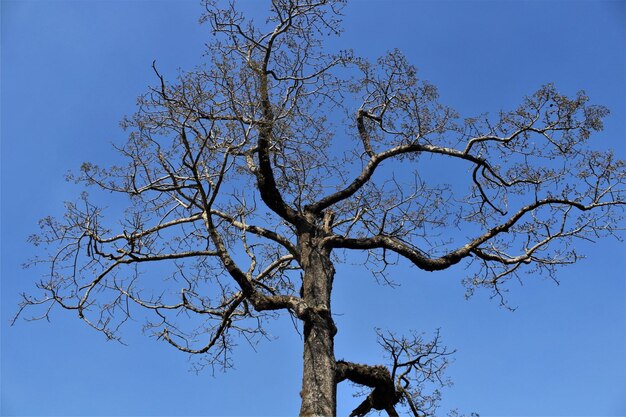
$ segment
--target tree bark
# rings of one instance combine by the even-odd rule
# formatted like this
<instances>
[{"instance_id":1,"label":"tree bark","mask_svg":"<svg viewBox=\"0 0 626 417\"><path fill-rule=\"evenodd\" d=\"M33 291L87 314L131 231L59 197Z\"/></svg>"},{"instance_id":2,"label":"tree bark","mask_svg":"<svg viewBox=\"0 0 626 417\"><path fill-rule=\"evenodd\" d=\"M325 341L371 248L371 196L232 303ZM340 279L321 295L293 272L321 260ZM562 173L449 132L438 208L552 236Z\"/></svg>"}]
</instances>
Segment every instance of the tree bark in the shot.
<instances>
[{"instance_id":1,"label":"tree bark","mask_svg":"<svg viewBox=\"0 0 626 417\"><path fill-rule=\"evenodd\" d=\"M304 270L302 296L310 309L304 320L303 377L301 395L302 401L301 405L300 416L336 416L336 391L334 345L334 337L336 333L336 328L332 319L330 304L331 289L335 271L331 261L329 250L319 247L319 240L307 233L300 236L302 264Z\"/></svg>"}]
</instances>

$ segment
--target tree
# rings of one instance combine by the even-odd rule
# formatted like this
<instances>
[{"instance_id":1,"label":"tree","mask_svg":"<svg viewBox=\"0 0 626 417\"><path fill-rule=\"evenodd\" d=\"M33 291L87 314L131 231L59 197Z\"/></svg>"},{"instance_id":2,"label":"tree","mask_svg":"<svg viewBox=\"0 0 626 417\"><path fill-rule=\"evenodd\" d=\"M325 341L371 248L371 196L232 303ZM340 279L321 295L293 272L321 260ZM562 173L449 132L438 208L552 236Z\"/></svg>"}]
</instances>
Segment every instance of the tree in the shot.
<instances>
[{"instance_id":1,"label":"tree","mask_svg":"<svg viewBox=\"0 0 626 417\"><path fill-rule=\"evenodd\" d=\"M429 413L437 398L426 390L429 383L441 380L449 352L440 346L438 334L433 341L379 332L380 344L389 351L391 367L370 366L334 359L334 328L330 301L335 264L347 250L364 252L366 265L384 281L389 264L407 260L423 271L442 270L463 262L469 269L468 290L484 286L500 297L504 283L523 272L554 274L557 266L577 261L574 239L607 235L616 230L624 200L624 168L611 154L588 151L586 142L592 132L600 129L607 109L589 104L584 93L568 99L549 84L524 100L519 108L492 118L484 116L462 120L450 109L438 103L435 87L417 79L414 68L395 50L373 64L345 52L331 56L322 49L321 35L338 31L340 1L274 1L268 25L255 27L231 6L218 11L209 3L204 18L217 34L209 49L210 63L168 83L154 65L158 84L141 99L139 112L123 124L132 132L120 152L128 158L128 165L105 169L85 163L77 180L98 188L128 195L131 203L118 230L101 215L102 210L85 195L59 220L43 219L43 233L32 240L52 248L50 278L40 283L44 298L25 297L24 305L39 304L75 310L88 324L115 339L117 327L139 308L154 312L155 320L148 324L159 337L182 351L204 355L209 362L229 367L232 337L256 338L263 335L262 321L284 309L304 326L303 414L334 415L336 384L346 379L372 389L353 415L364 415L372 409L385 409L391 416L400 402L417 415ZM430 178L429 168L443 161L468 177L465 184L442 185ZM141 273L162 274L172 279L156 286Z\"/></svg>"}]
</instances>

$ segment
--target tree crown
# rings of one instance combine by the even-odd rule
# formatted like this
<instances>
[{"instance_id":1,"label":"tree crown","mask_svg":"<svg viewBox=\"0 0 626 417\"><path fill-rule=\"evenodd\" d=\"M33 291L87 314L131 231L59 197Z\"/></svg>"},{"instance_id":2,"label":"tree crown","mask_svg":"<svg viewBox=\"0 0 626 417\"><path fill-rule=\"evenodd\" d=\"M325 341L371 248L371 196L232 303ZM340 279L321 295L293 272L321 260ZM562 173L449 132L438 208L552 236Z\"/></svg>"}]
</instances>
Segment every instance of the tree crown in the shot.
<instances>
[{"instance_id":1,"label":"tree crown","mask_svg":"<svg viewBox=\"0 0 626 417\"><path fill-rule=\"evenodd\" d=\"M324 253L353 250L366 252L365 265L385 282L388 265L407 260L422 271L442 270L464 262L469 268L465 282L469 293L482 286L504 301L502 284L524 272L554 275L557 267L577 261L576 240L615 235L621 225L625 194L626 170L611 152L593 151L587 146L593 133L602 129L608 109L591 103L583 91L569 98L549 83L524 99L517 108L496 114L463 118L439 101L436 87L417 77L417 71L397 49L371 62L348 51L326 52L323 37L340 33L341 0L273 0L267 20L259 24L245 18L232 3L220 8L208 1L201 21L211 26L215 36L207 46L206 63L168 82L153 63L157 83L140 98L138 111L121 123L129 133L127 142L118 149L128 163L107 168L86 162L73 179L91 187L128 196L129 205L117 226L102 217L103 210L84 193L77 203L69 203L64 219L43 218L41 234L30 239L50 249L50 256L34 261L49 263L49 275L37 285L43 292L41 299L25 294L22 306L43 305L45 318L53 305L74 311L91 326L114 339L119 326L141 308L154 314L147 326L159 338L188 353L203 354L207 363L231 366L230 351L235 335L253 341L264 335L263 321L282 309L305 322L330 306L316 303L300 291L312 249ZM415 413L430 411L438 397L421 391L425 382L439 380L446 363L447 350L418 336L408 339L380 332L380 341L392 359L391 381L399 387L390 401L404 400ZM388 376L339 360L338 376L373 388ZM459 178L450 183L437 179L442 164ZM359 413L378 407L373 399ZM154 275L165 275L166 281L154 283Z\"/></svg>"}]
</instances>

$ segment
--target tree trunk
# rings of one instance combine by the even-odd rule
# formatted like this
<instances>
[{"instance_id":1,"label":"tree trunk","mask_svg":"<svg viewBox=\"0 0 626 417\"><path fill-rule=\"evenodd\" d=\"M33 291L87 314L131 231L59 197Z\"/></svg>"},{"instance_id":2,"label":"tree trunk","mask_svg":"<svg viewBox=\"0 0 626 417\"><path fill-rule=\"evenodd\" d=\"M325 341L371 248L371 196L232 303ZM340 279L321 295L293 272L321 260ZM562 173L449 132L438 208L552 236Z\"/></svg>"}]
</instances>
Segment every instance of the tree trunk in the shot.
<instances>
[{"instance_id":1,"label":"tree trunk","mask_svg":"<svg viewBox=\"0 0 626 417\"><path fill-rule=\"evenodd\" d=\"M335 376L334 337L336 329L331 316L330 300L332 284L335 271L330 259L330 254L328 250L319 248L314 242L308 241L308 235L301 236L302 262L304 272L302 294L305 301L312 309L304 321L303 380L301 394L302 402L299 416L336 416L336 385Z\"/></svg>"}]
</instances>

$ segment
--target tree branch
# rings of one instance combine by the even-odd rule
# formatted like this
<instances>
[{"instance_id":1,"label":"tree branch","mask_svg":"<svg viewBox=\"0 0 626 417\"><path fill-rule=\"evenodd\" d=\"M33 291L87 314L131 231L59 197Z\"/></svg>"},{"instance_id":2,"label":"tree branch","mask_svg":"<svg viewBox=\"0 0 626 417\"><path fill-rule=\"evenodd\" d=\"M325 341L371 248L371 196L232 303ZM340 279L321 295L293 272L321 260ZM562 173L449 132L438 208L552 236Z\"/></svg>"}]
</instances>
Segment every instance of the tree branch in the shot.
<instances>
[{"instance_id":1,"label":"tree branch","mask_svg":"<svg viewBox=\"0 0 626 417\"><path fill-rule=\"evenodd\" d=\"M429 257L419 250L395 238L383 234L365 238L348 238L336 235L326 238L325 243L331 247L336 248L359 249L385 249L390 250L406 258L419 268L428 271L434 271L446 269L458 263L464 258L476 254L487 260L488 256L478 247L502 233L508 232L523 216L534 211L543 206L560 205L576 208L581 211L585 211L613 205L626 205L626 202L619 201L597 202L586 205L576 201L554 198L546 198L525 206L504 222L490 229L483 234L475 238L468 243L440 257L434 258ZM513 261L515 262L522 261L528 258Z\"/></svg>"},{"instance_id":2,"label":"tree branch","mask_svg":"<svg viewBox=\"0 0 626 417\"><path fill-rule=\"evenodd\" d=\"M347 379L357 384L375 388L360 405L351 412L350 417L364 416L373 409L378 410L385 410L389 416L398 416L394 406L400 401L400 396L396 391L393 379L388 369L383 366L372 366L348 362L341 360L336 363L336 381L339 383Z\"/></svg>"}]
</instances>

